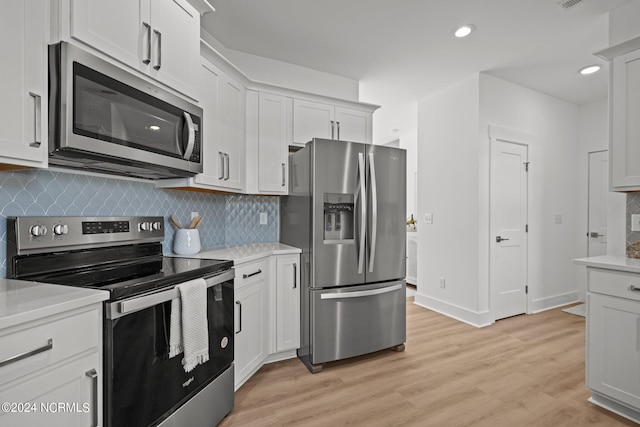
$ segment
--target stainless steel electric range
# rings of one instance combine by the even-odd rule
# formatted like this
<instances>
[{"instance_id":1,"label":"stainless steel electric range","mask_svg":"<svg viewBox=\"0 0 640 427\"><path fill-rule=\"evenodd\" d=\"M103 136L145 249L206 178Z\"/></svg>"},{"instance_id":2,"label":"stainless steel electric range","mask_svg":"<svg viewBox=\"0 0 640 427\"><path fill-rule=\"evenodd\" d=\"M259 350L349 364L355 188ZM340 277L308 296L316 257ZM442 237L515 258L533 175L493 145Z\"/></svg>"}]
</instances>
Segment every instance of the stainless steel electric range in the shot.
<instances>
[{"instance_id":1,"label":"stainless steel electric range","mask_svg":"<svg viewBox=\"0 0 640 427\"><path fill-rule=\"evenodd\" d=\"M104 420L100 424L109 427L132 426L211 426L217 424L233 408L233 362L234 346L233 285L234 273L232 261L169 257L163 256L164 222L163 217L9 217L7 221L7 277L17 279L106 290L111 294L104 306L103 332L104 356ZM188 373L184 371L179 357L168 358L171 301L178 296L175 286L196 278L204 278L207 284L207 312L210 359Z\"/></svg>"}]
</instances>

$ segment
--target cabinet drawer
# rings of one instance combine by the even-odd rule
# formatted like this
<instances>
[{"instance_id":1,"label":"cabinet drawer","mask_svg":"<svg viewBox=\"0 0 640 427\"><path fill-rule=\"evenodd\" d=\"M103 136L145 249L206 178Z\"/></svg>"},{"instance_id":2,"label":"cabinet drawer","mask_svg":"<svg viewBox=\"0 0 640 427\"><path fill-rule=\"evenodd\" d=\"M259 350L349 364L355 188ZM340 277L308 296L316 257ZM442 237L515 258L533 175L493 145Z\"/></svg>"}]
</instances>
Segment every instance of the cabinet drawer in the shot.
<instances>
[{"instance_id":1,"label":"cabinet drawer","mask_svg":"<svg viewBox=\"0 0 640 427\"><path fill-rule=\"evenodd\" d=\"M588 269L588 290L592 292L640 301L640 274L629 273L605 270L593 269Z\"/></svg>"},{"instance_id":2,"label":"cabinet drawer","mask_svg":"<svg viewBox=\"0 0 640 427\"><path fill-rule=\"evenodd\" d=\"M268 272L268 259L258 261L245 264L241 264L234 269L236 269L235 284L236 289L266 279Z\"/></svg>"},{"instance_id":3,"label":"cabinet drawer","mask_svg":"<svg viewBox=\"0 0 640 427\"><path fill-rule=\"evenodd\" d=\"M96 309L43 323L34 323L35 326L5 335L0 337L0 385L4 383L36 371L92 348L97 348L102 339L100 324L100 310Z\"/></svg>"}]
</instances>

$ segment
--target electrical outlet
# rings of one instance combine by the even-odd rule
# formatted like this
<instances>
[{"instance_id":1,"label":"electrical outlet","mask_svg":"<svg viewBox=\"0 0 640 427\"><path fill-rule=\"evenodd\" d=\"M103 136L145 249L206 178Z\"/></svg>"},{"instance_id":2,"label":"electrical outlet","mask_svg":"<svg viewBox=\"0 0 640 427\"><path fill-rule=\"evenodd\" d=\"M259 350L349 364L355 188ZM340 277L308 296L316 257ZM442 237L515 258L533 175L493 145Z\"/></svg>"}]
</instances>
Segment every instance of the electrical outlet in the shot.
<instances>
[{"instance_id":1,"label":"electrical outlet","mask_svg":"<svg viewBox=\"0 0 640 427\"><path fill-rule=\"evenodd\" d=\"M446 280L444 277L440 277L439 279L440 283L440 288L445 288Z\"/></svg>"},{"instance_id":2,"label":"electrical outlet","mask_svg":"<svg viewBox=\"0 0 640 427\"><path fill-rule=\"evenodd\" d=\"M267 225L268 221L267 213L265 212L260 212L260 225Z\"/></svg>"},{"instance_id":3,"label":"electrical outlet","mask_svg":"<svg viewBox=\"0 0 640 427\"><path fill-rule=\"evenodd\" d=\"M425 213L424 216L425 220L425 224L433 224L433 214L431 213Z\"/></svg>"},{"instance_id":4,"label":"electrical outlet","mask_svg":"<svg viewBox=\"0 0 640 427\"><path fill-rule=\"evenodd\" d=\"M640 231L640 214L632 214L631 217L631 231Z\"/></svg>"}]
</instances>

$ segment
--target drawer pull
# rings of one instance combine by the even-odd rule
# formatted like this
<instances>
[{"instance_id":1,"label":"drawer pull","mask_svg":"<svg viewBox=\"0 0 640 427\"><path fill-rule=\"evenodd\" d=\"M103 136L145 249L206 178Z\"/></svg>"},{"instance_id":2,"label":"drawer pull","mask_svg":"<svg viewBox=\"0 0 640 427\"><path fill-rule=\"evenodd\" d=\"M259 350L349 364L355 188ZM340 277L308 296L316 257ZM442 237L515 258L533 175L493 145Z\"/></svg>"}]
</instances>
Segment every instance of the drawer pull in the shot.
<instances>
[{"instance_id":1,"label":"drawer pull","mask_svg":"<svg viewBox=\"0 0 640 427\"><path fill-rule=\"evenodd\" d=\"M630 285L629 290L633 292L640 292L640 287L636 287L635 285Z\"/></svg>"},{"instance_id":2,"label":"drawer pull","mask_svg":"<svg viewBox=\"0 0 640 427\"><path fill-rule=\"evenodd\" d=\"M98 374L96 369L92 369L84 374L91 379L92 383L92 392L93 396L92 407L92 426L98 427L99 423L98 422Z\"/></svg>"},{"instance_id":3,"label":"drawer pull","mask_svg":"<svg viewBox=\"0 0 640 427\"><path fill-rule=\"evenodd\" d=\"M44 346L31 351L26 352L15 356L13 356L0 362L0 367L2 367L13 363L22 360L40 353L42 353L52 349L53 347L53 339L49 338L47 345Z\"/></svg>"},{"instance_id":4,"label":"drawer pull","mask_svg":"<svg viewBox=\"0 0 640 427\"><path fill-rule=\"evenodd\" d=\"M255 272L248 274L243 274L243 278L245 279L259 274L262 273L262 270L260 269Z\"/></svg>"}]
</instances>

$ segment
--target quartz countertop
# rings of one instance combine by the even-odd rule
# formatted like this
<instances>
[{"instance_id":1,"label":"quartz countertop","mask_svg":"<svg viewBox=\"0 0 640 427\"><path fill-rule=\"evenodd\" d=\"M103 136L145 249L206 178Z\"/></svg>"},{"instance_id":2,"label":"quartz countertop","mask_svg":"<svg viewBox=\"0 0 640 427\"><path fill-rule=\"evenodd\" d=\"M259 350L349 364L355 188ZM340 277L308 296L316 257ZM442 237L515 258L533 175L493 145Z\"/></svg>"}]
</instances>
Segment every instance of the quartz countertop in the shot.
<instances>
[{"instance_id":1,"label":"quartz countertop","mask_svg":"<svg viewBox=\"0 0 640 427\"><path fill-rule=\"evenodd\" d=\"M105 291L80 288L71 286L54 285L44 283L7 279L0 279L0 330L38 319L57 314L95 303L101 302L109 298L109 292Z\"/></svg>"},{"instance_id":2,"label":"quartz countertop","mask_svg":"<svg viewBox=\"0 0 640 427\"><path fill-rule=\"evenodd\" d=\"M640 273L640 259L630 258L623 256L616 256L604 255L606 256L601 256L582 258L573 260L575 264L585 265L588 267L592 267L637 273Z\"/></svg>"},{"instance_id":3,"label":"quartz countertop","mask_svg":"<svg viewBox=\"0 0 640 427\"><path fill-rule=\"evenodd\" d=\"M188 256L194 258L215 259L232 260L235 264L239 264L256 260L273 255L281 255L301 253L301 249L280 243L256 243L211 250L204 249L197 254Z\"/></svg>"}]
</instances>

